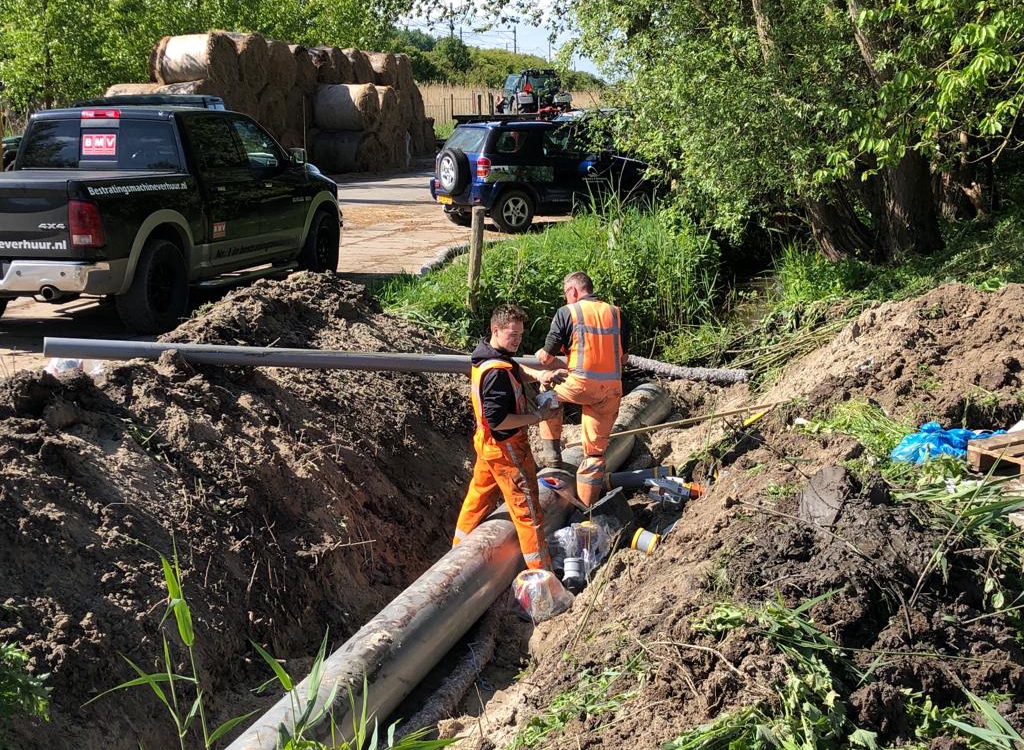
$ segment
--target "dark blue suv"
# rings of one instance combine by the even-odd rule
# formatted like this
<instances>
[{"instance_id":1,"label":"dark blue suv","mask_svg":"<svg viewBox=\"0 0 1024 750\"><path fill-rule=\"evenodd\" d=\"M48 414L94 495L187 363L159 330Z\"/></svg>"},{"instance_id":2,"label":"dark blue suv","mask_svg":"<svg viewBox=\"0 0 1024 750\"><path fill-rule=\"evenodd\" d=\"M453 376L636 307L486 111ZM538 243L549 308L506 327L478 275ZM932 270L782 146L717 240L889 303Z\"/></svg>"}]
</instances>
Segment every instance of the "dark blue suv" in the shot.
<instances>
[{"instance_id":1,"label":"dark blue suv","mask_svg":"<svg viewBox=\"0 0 1024 750\"><path fill-rule=\"evenodd\" d=\"M571 213L576 206L602 203L609 191L625 200L652 196L652 185L644 177L646 164L608 149L596 150L585 118L564 117L554 120L493 120L459 123L436 160L435 176L431 181L431 195L442 205L449 219L458 225L469 226L472 206L483 206L499 229L511 233L523 232L530 226L535 215L563 215Z\"/></svg>"}]
</instances>

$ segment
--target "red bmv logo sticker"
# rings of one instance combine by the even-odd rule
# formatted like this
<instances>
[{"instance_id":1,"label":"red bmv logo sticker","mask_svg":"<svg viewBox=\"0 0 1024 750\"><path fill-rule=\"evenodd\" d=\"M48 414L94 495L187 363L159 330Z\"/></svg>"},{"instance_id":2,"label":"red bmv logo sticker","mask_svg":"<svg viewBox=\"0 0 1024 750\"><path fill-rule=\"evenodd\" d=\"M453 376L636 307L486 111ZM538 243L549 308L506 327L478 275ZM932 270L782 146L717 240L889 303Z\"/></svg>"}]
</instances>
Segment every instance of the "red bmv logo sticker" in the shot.
<instances>
[{"instance_id":1,"label":"red bmv logo sticker","mask_svg":"<svg viewBox=\"0 0 1024 750\"><path fill-rule=\"evenodd\" d=\"M82 134L82 156L116 156L117 134Z\"/></svg>"}]
</instances>

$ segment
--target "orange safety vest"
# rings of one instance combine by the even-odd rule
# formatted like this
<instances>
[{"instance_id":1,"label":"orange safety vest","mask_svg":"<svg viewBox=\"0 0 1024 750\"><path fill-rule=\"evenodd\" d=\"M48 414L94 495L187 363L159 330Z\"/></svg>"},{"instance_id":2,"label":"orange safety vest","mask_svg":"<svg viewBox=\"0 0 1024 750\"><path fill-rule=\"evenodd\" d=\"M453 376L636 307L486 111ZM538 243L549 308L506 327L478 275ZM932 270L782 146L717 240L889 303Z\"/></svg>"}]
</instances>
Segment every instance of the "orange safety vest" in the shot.
<instances>
[{"instance_id":1,"label":"orange safety vest","mask_svg":"<svg viewBox=\"0 0 1024 750\"><path fill-rule=\"evenodd\" d=\"M508 370L516 401L516 414L527 414L528 406L522 385L514 375L513 366L510 362L498 359L491 359L471 367L471 398L476 424L476 431L474 435L474 444L479 451L482 446L497 446L498 442L493 438L491 429L486 420L483 410L483 402L481 394L481 384L486 373L493 369L503 369ZM509 439L515 439L518 434Z\"/></svg>"},{"instance_id":2,"label":"orange safety vest","mask_svg":"<svg viewBox=\"0 0 1024 750\"><path fill-rule=\"evenodd\" d=\"M584 379L601 380L621 380L621 325L620 312L617 307L598 300L580 300L569 306L574 328L574 333L569 353L568 371Z\"/></svg>"}]
</instances>

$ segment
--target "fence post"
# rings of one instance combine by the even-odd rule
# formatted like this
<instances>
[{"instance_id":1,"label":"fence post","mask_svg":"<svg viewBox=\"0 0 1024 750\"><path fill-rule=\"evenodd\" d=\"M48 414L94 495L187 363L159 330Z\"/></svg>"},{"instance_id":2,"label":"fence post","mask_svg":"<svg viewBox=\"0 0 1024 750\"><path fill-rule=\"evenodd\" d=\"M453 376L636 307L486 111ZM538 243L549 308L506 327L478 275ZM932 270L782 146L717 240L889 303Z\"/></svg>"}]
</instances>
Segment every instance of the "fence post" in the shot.
<instances>
[{"instance_id":1,"label":"fence post","mask_svg":"<svg viewBox=\"0 0 1024 750\"><path fill-rule=\"evenodd\" d=\"M487 210L482 206L473 206L471 216L471 233L469 255L469 266L467 284L467 306L471 311L476 312L480 272L481 267L484 224L484 216Z\"/></svg>"},{"instance_id":2,"label":"fence post","mask_svg":"<svg viewBox=\"0 0 1024 750\"><path fill-rule=\"evenodd\" d=\"M488 92L488 98L489 114L492 115L494 114L494 96L493 92Z\"/></svg>"},{"instance_id":3,"label":"fence post","mask_svg":"<svg viewBox=\"0 0 1024 750\"><path fill-rule=\"evenodd\" d=\"M476 95L476 106L478 115L482 115L482 94L478 92Z\"/></svg>"},{"instance_id":4,"label":"fence post","mask_svg":"<svg viewBox=\"0 0 1024 750\"><path fill-rule=\"evenodd\" d=\"M450 108L451 120L454 120L454 93L450 93Z\"/></svg>"}]
</instances>

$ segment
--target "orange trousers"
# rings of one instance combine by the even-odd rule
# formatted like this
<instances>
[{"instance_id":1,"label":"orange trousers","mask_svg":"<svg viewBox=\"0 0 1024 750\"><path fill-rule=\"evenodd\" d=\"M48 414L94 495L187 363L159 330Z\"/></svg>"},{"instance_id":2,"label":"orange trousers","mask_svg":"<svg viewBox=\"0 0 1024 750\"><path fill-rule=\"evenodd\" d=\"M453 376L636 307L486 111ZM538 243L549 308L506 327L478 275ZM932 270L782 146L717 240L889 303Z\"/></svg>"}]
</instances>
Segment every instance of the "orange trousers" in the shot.
<instances>
[{"instance_id":1,"label":"orange trousers","mask_svg":"<svg viewBox=\"0 0 1024 750\"><path fill-rule=\"evenodd\" d=\"M571 373L564 382L553 387L560 401L582 406L581 436L584 458L577 470L577 495L582 502L589 506L595 504L604 491L605 455L611 431L617 416L622 397L621 381L604 381L586 380ZM560 409L552 418L539 424L539 434L542 439L561 439L563 414Z\"/></svg>"},{"instance_id":2,"label":"orange trousers","mask_svg":"<svg viewBox=\"0 0 1024 750\"><path fill-rule=\"evenodd\" d=\"M457 545L491 513L503 498L516 529L521 550L528 569L552 569L543 528L543 516L538 493L537 468L524 430L508 440L477 445L477 456L471 482L457 521L453 545Z\"/></svg>"}]
</instances>

